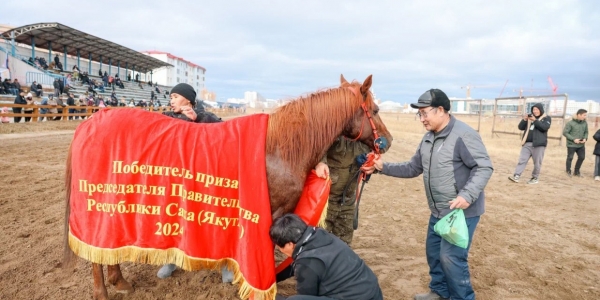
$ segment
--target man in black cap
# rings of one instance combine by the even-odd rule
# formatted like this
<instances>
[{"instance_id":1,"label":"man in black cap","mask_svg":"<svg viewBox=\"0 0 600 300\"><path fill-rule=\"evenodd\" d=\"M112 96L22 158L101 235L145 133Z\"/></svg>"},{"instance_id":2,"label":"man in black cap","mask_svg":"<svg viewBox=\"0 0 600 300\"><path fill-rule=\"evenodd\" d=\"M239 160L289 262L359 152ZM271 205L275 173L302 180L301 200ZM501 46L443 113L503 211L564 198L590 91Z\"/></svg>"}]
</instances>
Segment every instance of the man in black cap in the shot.
<instances>
[{"instance_id":1,"label":"man in black cap","mask_svg":"<svg viewBox=\"0 0 600 300\"><path fill-rule=\"evenodd\" d=\"M201 123L212 123L221 122L222 120L214 114L210 112L206 112L202 104L196 105L196 93L193 88L193 87L185 83L180 83L171 89L170 98L170 105L172 109L171 111L163 112L163 115L190 122ZM164 279L171 276L172 272L176 269L176 264L166 264L158 271L157 276ZM227 276L232 278L234 274L228 273ZM226 281L224 276L223 282Z\"/></svg>"},{"instance_id":2,"label":"man in black cap","mask_svg":"<svg viewBox=\"0 0 600 300\"><path fill-rule=\"evenodd\" d=\"M193 88L193 87L185 83L180 83L171 89L170 98L171 98L170 103L172 111L163 112L164 115L183 120L198 123L214 123L222 120L211 112L206 112L202 104L196 105L196 93Z\"/></svg>"},{"instance_id":3,"label":"man in black cap","mask_svg":"<svg viewBox=\"0 0 600 300\"><path fill-rule=\"evenodd\" d=\"M449 99L444 92L438 89L430 89L420 96L417 102L410 105L420 111L416 114L428 131L423 138L414 156L406 163L383 163L381 158L374 160L374 166L362 169L371 174L376 169L386 175L403 178L413 178L422 174L428 203L431 212L426 240L426 255L431 279L429 285L430 293L415 295L414 300L467 299L476 299L471 283L468 262L468 253L476 226L485 209L485 200L484 189L493 172L491 160L479 134L468 125L458 120L449 113L451 107ZM434 230L435 224L454 209L463 209L469 234L469 243L466 249L456 246L441 238Z\"/></svg>"}]
</instances>

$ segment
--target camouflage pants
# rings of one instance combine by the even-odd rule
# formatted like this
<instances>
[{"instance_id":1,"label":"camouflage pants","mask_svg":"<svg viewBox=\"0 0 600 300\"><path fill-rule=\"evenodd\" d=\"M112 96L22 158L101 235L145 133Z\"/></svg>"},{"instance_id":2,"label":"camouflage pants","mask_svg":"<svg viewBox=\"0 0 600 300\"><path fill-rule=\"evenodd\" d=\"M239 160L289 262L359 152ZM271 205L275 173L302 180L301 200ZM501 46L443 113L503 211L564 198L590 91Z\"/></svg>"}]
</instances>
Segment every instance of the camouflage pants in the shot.
<instances>
[{"instance_id":1,"label":"camouflage pants","mask_svg":"<svg viewBox=\"0 0 600 300\"><path fill-rule=\"evenodd\" d=\"M343 205L337 201L333 201L329 200L327 211L326 222L326 230L340 238L343 241L349 245L352 241L354 229L353 230L354 212L355 205Z\"/></svg>"}]
</instances>

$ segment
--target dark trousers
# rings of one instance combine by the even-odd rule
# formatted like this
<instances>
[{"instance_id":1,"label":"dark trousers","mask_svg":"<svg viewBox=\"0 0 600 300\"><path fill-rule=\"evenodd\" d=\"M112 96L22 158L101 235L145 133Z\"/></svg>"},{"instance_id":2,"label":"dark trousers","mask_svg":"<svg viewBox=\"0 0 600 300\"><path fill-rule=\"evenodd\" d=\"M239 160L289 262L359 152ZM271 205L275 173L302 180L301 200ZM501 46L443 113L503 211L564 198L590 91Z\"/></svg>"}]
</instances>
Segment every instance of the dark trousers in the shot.
<instances>
[{"instance_id":1,"label":"dark trousers","mask_svg":"<svg viewBox=\"0 0 600 300\"><path fill-rule=\"evenodd\" d=\"M479 216L466 219L469 235L469 243L467 249L464 249L449 243L434 231L435 224L440 220L431 215L430 217L426 242L426 256L430 271L429 272L431 279L429 287L432 291L445 298L461 300L475 300L475 295L471 283L468 262L468 253L473 239L473 235L480 218Z\"/></svg>"},{"instance_id":2,"label":"dark trousers","mask_svg":"<svg viewBox=\"0 0 600 300\"><path fill-rule=\"evenodd\" d=\"M29 122L31 121L31 117L24 117L25 122ZM24 111L25 114L33 114L33 111Z\"/></svg>"},{"instance_id":3,"label":"dark trousers","mask_svg":"<svg viewBox=\"0 0 600 300\"><path fill-rule=\"evenodd\" d=\"M21 114L22 110L22 108L19 108L13 107L13 113L16 114ZM22 117L14 117L14 123L18 123L20 122Z\"/></svg>"},{"instance_id":4,"label":"dark trousers","mask_svg":"<svg viewBox=\"0 0 600 300\"><path fill-rule=\"evenodd\" d=\"M581 147L567 147L568 153L566 161L566 169L569 173L571 171L571 167L573 158L574 158L574 154L577 153L577 159L574 170L575 175L580 173L580 169L582 164L585 159L585 147L583 146Z\"/></svg>"}]
</instances>

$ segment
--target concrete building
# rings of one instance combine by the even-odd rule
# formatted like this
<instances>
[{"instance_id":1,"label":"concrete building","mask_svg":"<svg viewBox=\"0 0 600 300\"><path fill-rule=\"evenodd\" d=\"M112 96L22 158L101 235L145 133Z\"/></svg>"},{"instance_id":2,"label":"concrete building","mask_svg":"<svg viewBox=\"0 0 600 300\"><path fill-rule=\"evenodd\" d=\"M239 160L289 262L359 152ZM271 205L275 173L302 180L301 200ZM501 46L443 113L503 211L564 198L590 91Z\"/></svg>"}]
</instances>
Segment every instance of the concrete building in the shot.
<instances>
[{"instance_id":1,"label":"concrete building","mask_svg":"<svg viewBox=\"0 0 600 300\"><path fill-rule=\"evenodd\" d=\"M175 67L162 68L153 70L153 80L161 85L170 86L174 86L180 83L186 83L191 85L199 95L202 90L205 90L205 77L206 69L198 65L170 53L158 51L142 51L141 53L151 56L157 59L170 64Z\"/></svg>"},{"instance_id":2,"label":"concrete building","mask_svg":"<svg viewBox=\"0 0 600 300\"><path fill-rule=\"evenodd\" d=\"M266 98L257 92L253 91L248 91L244 93L244 99L246 103L248 103L249 107L256 108L265 108L266 106Z\"/></svg>"}]
</instances>

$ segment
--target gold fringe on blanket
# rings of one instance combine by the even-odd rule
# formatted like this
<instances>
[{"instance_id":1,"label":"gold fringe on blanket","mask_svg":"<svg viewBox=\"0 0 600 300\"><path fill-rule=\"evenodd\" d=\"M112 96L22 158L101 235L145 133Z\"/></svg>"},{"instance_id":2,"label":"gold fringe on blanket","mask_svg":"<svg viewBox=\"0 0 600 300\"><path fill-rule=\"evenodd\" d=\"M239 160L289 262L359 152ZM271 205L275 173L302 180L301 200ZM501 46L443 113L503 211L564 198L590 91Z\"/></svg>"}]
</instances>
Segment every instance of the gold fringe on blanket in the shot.
<instances>
[{"instance_id":1,"label":"gold fringe on blanket","mask_svg":"<svg viewBox=\"0 0 600 300\"><path fill-rule=\"evenodd\" d=\"M326 229L326 221L328 206L328 199L325 203L324 207L321 213L321 215L319 221L317 225L319 227Z\"/></svg>"},{"instance_id":2,"label":"gold fringe on blanket","mask_svg":"<svg viewBox=\"0 0 600 300\"><path fill-rule=\"evenodd\" d=\"M157 265L163 265L168 263L172 263L187 271L191 271L203 269L209 269L218 270L224 266L234 274L233 284L238 284L239 288L238 294L241 299L247 299L252 296L254 300L274 300L278 289L275 282L268 290L263 290L257 289L248 284L240 270L238 264L235 260L228 258L217 260L195 258L187 256L183 251L175 248L164 250L160 249L142 248L134 246L130 246L114 249L110 249L100 248L88 245L80 240L69 232L69 245L75 254L82 258L97 264L108 265L113 265L125 262L130 262Z\"/></svg>"}]
</instances>

